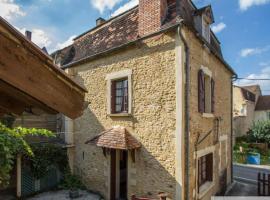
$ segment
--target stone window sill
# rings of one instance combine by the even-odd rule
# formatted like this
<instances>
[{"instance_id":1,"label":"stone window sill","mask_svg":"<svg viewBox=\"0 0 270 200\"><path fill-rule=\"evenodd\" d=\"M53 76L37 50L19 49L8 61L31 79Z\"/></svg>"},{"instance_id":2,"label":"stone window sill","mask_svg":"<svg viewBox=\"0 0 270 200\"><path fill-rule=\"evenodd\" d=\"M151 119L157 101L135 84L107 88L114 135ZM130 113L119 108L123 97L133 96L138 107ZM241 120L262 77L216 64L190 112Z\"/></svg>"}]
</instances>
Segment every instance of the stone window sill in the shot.
<instances>
[{"instance_id":1,"label":"stone window sill","mask_svg":"<svg viewBox=\"0 0 270 200\"><path fill-rule=\"evenodd\" d=\"M209 181L205 183L201 186L200 186L199 190L199 194L198 195L199 199L203 198L214 186L214 182L211 182Z\"/></svg>"},{"instance_id":2,"label":"stone window sill","mask_svg":"<svg viewBox=\"0 0 270 200\"><path fill-rule=\"evenodd\" d=\"M129 113L117 113L115 114L108 114L108 116L113 117L129 117L133 116Z\"/></svg>"},{"instance_id":3,"label":"stone window sill","mask_svg":"<svg viewBox=\"0 0 270 200\"><path fill-rule=\"evenodd\" d=\"M201 115L205 118L214 118L215 117L214 114L210 113L204 113Z\"/></svg>"}]
</instances>

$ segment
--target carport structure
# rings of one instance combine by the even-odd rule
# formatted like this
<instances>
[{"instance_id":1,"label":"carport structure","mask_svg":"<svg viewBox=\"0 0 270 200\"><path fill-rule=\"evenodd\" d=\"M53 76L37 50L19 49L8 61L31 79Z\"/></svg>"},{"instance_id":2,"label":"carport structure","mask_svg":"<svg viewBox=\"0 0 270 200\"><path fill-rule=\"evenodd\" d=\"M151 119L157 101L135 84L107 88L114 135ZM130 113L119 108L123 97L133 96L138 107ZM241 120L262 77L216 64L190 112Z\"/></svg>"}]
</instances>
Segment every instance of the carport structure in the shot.
<instances>
[{"instance_id":1,"label":"carport structure","mask_svg":"<svg viewBox=\"0 0 270 200\"><path fill-rule=\"evenodd\" d=\"M84 106L84 96L87 91L81 86L76 83L54 64L53 59L8 23L4 19L0 17L0 115L12 113L13 114L19 115L26 111L33 113L39 113L40 111L44 111L48 113L62 113L70 118L74 119L78 117L82 114Z\"/></svg>"},{"instance_id":2,"label":"carport structure","mask_svg":"<svg viewBox=\"0 0 270 200\"><path fill-rule=\"evenodd\" d=\"M78 84L63 71L55 65L51 57L44 52L2 18L0 16L0 117L6 114L20 115L24 112L28 112L33 114L46 113L52 114L61 113L70 118L74 119L82 115L85 106L84 99L86 91L83 87ZM21 159L18 155L17 162L17 196L21 196Z\"/></svg>"}]
</instances>

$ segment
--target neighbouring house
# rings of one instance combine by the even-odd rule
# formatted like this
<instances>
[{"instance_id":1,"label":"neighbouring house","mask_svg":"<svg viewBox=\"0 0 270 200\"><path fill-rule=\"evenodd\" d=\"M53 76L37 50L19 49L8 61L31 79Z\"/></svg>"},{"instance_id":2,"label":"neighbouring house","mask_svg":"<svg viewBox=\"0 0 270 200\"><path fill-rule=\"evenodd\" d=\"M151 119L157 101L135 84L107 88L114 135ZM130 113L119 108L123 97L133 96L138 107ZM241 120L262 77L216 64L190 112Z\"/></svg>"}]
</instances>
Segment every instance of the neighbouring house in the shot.
<instances>
[{"instance_id":1,"label":"neighbouring house","mask_svg":"<svg viewBox=\"0 0 270 200\"><path fill-rule=\"evenodd\" d=\"M52 58L45 53L30 40L30 32L27 32L29 37L24 36L1 17L0 18L0 118L7 116L5 115L18 117L15 124L30 127L47 128L54 131L56 127L55 117L57 113L61 113L73 119L81 115L85 106L84 98L87 91L73 80L65 73L54 64ZM10 184L8 190L11 194L21 198L23 186L22 156L18 155L12 171ZM29 178L27 184L36 192L36 188ZM0 187L0 194L5 193L7 190ZM0 198L7 199L1 196Z\"/></svg>"},{"instance_id":2,"label":"neighbouring house","mask_svg":"<svg viewBox=\"0 0 270 200\"><path fill-rule=\"evenodd\" d=\"M257 121L263 121L270 120L270 95L266 95L264 96L260 96L257 102L255 110L255 115L254 120Z\"/></svg>"},{"instance_id":3,"label":"neighbouring house","mask_svg":"<svg viewBox=\"0 0 270 200\"><path fill-rule=\"evenodd\" d=\"M247 131L249 130L253 123L255 115L255 110L258 100L262 93L259 85L253 85L251 86L233 86L233 101L234 109L233 107L234 127L234 137L238 137L246 135Z\"/></svg>"},{"instance_id":4,"label":"neighbouring house","mask_svg":"<svg viewBox=\"0 0 270 200\"><path fill-rule=\"evenodd\" d=\"M90 104L79 119L66 121L67 132L74 141L73 154L70 154L70 162L73 167L74 173L79 174L88 189L99 192L107 199L129 199L134 194L140 197L155 198L158 193L163 192L167 194L169 199L208 199L218 193L222 194L231 182L232 108L232 77L236 74L224 60L218 39L211 30L210 25L215 23L211 6L204 7L199 9L189 0L178 1L174 0L139 0L139 5L123 13L108 20L98 19L97 26L75 38L72 45L56 52L52 55L56 63L88 89L86 99Z\"/></svg>"},{"instance_id":5,"label":"neighbouring house","mask_svg":"<svg viewBox=\"0 0 270 200\"><path fill-rule=\"evenodd\" d=\"M234 107L233 111L234 123L234 137L240 137L246 135L249 129L250 129L254 122L259 121L263 121L270 120L270 96L268 95L262 95L261 89L259 85L252 85L248 86L233 86L233 101Z\"/></svg>"}]
</instances>

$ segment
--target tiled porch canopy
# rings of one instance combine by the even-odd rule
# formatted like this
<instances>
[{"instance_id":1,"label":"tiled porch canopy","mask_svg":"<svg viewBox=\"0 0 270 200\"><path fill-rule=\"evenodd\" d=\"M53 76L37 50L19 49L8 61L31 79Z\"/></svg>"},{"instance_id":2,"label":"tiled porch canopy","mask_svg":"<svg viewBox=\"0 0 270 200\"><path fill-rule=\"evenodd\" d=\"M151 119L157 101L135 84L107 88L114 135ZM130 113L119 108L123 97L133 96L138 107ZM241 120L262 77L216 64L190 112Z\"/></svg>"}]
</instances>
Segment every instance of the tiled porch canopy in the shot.
<instances>
[{"instance_id":1,"label":"tiled porch canopy","mask_svg":"<svg viewBox=\"0 0 270 200\"><path fill-rule=\"evenodd\" d=\"M141 147L141 144L127 131L125 127L117 126L103 132L97 136L86 142L86 144L94 144L98 146L99 147L111 149L130 150L136 149Z\"/></svg>"}]
</instances>

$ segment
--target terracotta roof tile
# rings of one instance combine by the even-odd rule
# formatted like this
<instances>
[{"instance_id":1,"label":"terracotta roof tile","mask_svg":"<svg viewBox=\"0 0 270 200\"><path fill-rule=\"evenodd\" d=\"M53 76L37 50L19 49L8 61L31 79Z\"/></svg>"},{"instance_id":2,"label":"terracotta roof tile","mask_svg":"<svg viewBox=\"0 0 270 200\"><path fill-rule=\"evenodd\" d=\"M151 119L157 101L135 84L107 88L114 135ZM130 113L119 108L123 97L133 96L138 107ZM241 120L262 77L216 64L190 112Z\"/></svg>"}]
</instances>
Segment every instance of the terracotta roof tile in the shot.
<instances>
[{"instance_id":1,"label":"terracotta roof tile","mask_svg":"<svg viewBox=\"0 0 270 200\"><path fill-rule=\"evenodd\" d=\"M256 105L256 109L254 109L258 111L263 110L270 110L270 95L266 95L268 96L260 96Z\"/></svg>"},{"instance_id":2,"label":"terracotta roof tile","mask_svg":"<svg viewBox=\"0 0 270 200\"><path fill-rule=\"evenodd\" d=\"M116 126L112 128L103 132L99 135L86 142L86 144L94 144L100 147L108 148L113 149L118 149L127 150L136 149L141 147L141 145L126 129L126 128L120 126Z\"/></svg>"}]
</instances>

